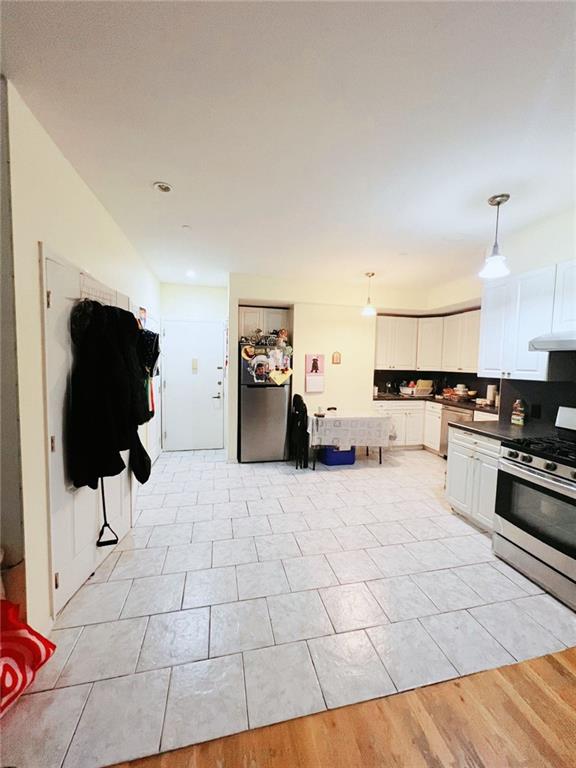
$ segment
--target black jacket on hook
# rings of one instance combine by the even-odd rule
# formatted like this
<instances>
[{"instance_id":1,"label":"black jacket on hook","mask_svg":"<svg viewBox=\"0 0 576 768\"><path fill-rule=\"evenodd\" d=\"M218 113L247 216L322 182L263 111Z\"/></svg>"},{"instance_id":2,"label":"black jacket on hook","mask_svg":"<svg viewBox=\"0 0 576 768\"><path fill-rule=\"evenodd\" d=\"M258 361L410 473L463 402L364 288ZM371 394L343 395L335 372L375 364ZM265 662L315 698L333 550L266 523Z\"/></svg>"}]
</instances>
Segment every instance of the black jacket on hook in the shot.
<instances>
[{"instance_id":1,"label":"black jacket on hook","mask_svg":"<svg viewBox=\"0 0 576 768\"><path fill-rule=\"evenodd\" d=\"M130 468L140 483L146 482L150 476L151 462L138 437L138 425L148 421L151 416L148 406L147 389L147 372L139 360L137 348L140 331L135 317L128 311L86 299L78 302L71 313L71 333L74 349L74 362L69 384L66 436L67 472L75 487L88 486L96 490L99 478L120 474L126 466L119 452L130 449Z\"/></svg>"}]
</instances>

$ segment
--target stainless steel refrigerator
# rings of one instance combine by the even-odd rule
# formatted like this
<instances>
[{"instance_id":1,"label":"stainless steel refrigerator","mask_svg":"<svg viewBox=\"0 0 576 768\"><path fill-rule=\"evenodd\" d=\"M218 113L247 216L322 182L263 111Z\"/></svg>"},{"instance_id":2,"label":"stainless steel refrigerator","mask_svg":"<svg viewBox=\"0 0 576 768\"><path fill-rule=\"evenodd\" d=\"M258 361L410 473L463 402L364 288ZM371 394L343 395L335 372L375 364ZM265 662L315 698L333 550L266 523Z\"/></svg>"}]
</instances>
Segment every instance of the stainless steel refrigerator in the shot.
<instances>
[{"instance_id":1,"label":"stainless steel refrigerator","mask_svg":"<svg viewBox=\"0 0 576 768\"><path fill-rule=\"evenodd\" d=\"M291 396L291 377L284 383L279 385L272 382L269 377L270 371L290 366L291 361L283 353L282 348L244 344L240 344L239 355L239 403L238 458L239 462L280 461L288 459L288 431Z\"/></svg>"}]
</instances>

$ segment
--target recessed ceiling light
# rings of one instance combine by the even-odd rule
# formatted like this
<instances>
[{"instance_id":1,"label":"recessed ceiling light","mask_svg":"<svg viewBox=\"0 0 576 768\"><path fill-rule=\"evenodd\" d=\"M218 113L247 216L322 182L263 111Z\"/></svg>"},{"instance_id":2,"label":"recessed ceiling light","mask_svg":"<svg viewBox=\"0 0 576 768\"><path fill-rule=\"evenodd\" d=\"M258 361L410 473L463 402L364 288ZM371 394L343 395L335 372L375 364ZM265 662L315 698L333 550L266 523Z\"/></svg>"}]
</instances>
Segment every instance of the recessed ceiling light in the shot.
<instances>
[{"instance_id":1,"label":"recessed ceiling light","mask_svg":"<svg viewBox=\"0 0 576 768\"><path fill-rule=\"evenodd\" d=\"M160 192L167 193L172 191L172 186L166 182L160 181L155 181L153 184L153 188L158 191Z\"/></svg>"},{"instance_id":2,"label":"recessed ceiling light","mask_svg":"<svg viewBox=\"0 0 576 768\"><path fill-rule=\"evenodd\" d=\"M186 271L186 276L189 278L195 278L196 276L196 274L194 270L190 269Z\"/></svg>"}]
</instances>

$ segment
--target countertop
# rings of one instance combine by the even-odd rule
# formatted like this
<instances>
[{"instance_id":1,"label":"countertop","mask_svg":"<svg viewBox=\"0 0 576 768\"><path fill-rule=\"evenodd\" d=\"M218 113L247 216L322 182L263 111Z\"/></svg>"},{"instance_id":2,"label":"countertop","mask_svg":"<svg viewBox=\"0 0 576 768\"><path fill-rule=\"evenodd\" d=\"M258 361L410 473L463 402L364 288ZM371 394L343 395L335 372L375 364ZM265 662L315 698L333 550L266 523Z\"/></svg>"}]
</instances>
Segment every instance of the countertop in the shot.
<instances>
[{"instance_id":1,"label":"countertop","mask_svg":"<svg viewBox=\"0 0 576 768\"><path fill-rule=\"evenodd\" d=\"M475 421L473 422L449 422L449 426L503 441L515 440L525 438L549 437L556 435L555 425L550 422L529 422L523 426L518 426L507 423L501 423L493 421Z\"/></svg>"},{"instance_id":2,"label":"countertop","mask_svg":"<svg viewBox=\"0 0 576 768\"><path fill-rule=\"evenodd\" d=\"M437 399L433 396L424 396L420 397L399 395L381 395L373 398L374 402L399 401L424 401L433 402L443 406L453 407L458 408L491 414L498 414L497 409L492 407L478 406L474 403L469 401L456 401L449 399Z\"/></svg>"}]
</instances>

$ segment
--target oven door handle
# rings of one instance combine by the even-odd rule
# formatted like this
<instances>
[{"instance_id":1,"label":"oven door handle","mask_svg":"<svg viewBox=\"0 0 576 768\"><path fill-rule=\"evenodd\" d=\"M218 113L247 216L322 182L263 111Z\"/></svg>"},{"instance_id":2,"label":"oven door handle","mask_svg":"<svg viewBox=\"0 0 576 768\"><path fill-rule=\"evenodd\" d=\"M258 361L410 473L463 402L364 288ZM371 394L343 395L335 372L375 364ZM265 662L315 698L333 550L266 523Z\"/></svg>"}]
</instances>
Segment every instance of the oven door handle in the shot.
<instances>
[{"instance_id":1,"label":"oven door handle","mask_svg":"<svg viewBox=\"0 0 576 768\"><path fill-rule=\"evenodd\" d=\"M499 464L499 469L509 474L532 482L540 486L564 495L572 499L576 499L576 487L571 483L551 478L544 474L536 470L527 469L504 459L500 459Z\"/></svg>"}]
</instances>

